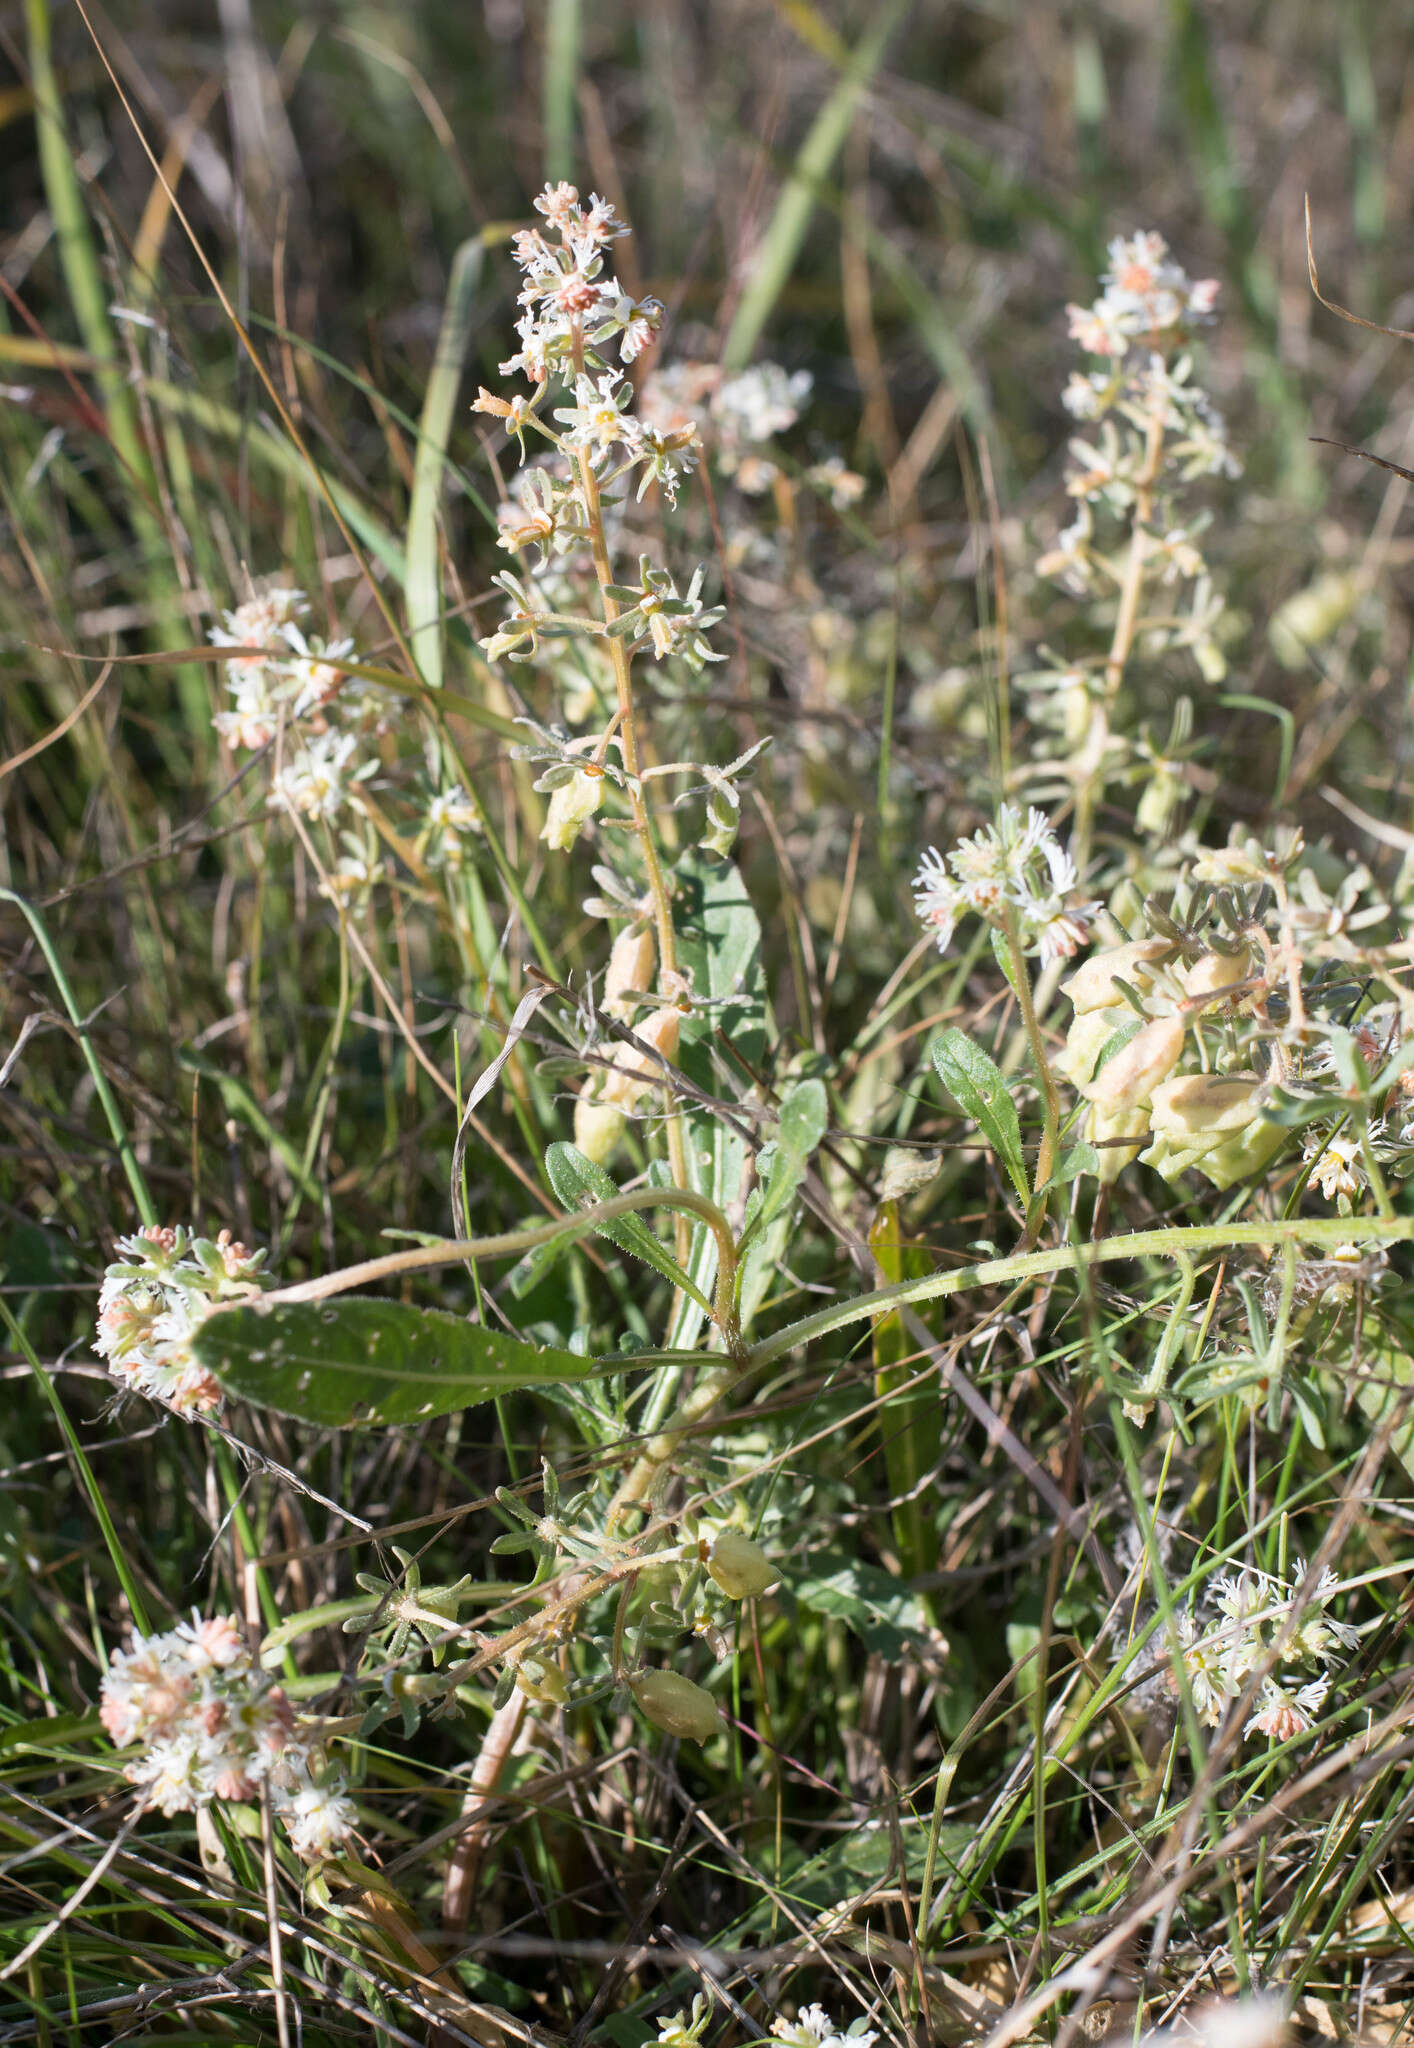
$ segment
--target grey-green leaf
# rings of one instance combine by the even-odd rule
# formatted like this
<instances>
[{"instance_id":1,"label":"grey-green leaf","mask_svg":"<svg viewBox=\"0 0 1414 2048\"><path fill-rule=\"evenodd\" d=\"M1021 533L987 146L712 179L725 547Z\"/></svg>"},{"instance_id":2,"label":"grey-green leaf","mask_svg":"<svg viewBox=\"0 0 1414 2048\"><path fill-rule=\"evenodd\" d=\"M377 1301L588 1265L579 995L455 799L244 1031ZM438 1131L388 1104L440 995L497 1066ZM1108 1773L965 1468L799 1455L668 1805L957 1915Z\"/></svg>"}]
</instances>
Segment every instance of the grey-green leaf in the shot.
<instances>
[{"instance_id":1,"label":"grey-green leaf","mask_svg":"<svg viewBox=\"0 0 1414 2048\"><path fill-rule=\"evenodd\" d=\"M569 1142L559 1141L547 1148L546 1167L556 1195L567 1211L576 1212L585 1207L613 1198L623 1192L610 1175ZM625 1251L643 1260L697 1302L707 1314L711 1313L710 1304L640 1217L631 1213L599 1226L597 1231Z\"/></svg>"},{"instance_id":2,"label":"grey-green leaf","mask_svg":"<svg viewBox=\"0 0 1414 2048\"><path fill-rule=\"evenodd\" d=\"M562 1349L540 1348L449 1314L389 1300L352 1298L319 1304L245 1305L217 1311L197 1331L193 1351L228 1394L303 1422L327 1427L386 1426L417 1423L524 1389L583 1380L614 1368Z\"/></svg>"},{"instance_id":3,"label":"grey-green leaf","mask_svg":"<svg viewBox=\"0 0 1414 2048\"><path fill-rule=\"evenodd\" d=\"M1023 1157L1018 1114L1002 1073L988 1054L958 1029L949 1029L931 1048L934 1065L945 1087L966 1115L977 1123L1001 1161L1021 1202L1027 1203L1031 1196Z\"/></svg>"},{"instance_id":4,"label":"grey-green leaf","mask_svg":"<svg viewBox=\"0 0 1414 2048\"><path fill-rule=\"evenodd\" d=\"M824 1136L828 1121L828 1094L822 1081L813 1078L799 1081L782 1102L776 1141L771 1148L770 1170L765 1170L763 1153L764 1190L750 1217L744 1240L739 1306L742 1328L748 1328L783 1257L789 1225L789 1209L811 1157Z\"/></svg>"}]
</instances>

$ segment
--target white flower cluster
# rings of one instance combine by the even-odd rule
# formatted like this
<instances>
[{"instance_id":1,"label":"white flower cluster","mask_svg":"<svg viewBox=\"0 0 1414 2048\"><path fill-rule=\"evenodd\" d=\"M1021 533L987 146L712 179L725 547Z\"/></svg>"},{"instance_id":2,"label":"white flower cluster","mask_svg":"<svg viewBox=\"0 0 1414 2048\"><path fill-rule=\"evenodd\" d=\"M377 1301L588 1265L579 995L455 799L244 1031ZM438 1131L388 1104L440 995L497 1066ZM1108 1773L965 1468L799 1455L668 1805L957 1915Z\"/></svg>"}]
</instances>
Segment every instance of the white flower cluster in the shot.
<instances>
[{"instance_id":1,"label":"white flower cluster","mask_svg":"<svg viewBox=\"0 0 1414 2048\"><path fill-rule=\"evenodd\" d=\"M249 650L231 655L225 664L227 685L235 701L232 708L215 714L214 727L233 747L256 749L275 737L282 713L320 720L346 685L341 665L353 651L352 639L329 641L307 636L297 621L308 612L303 591L273 583L221 617L223 622L208 632L213 646Z\"/></svg>"},{"instance_id":2,"label":"white flower cluster","mask_svg":"<svg viewBox=\"0 0 1414 2048\"><path fill-rule=\"evenodd\" d=\"M1039 956L1044 966L1072 956L1087 939L1090 921L1099 905L1072 901L1078 880L1073 861L1054 834L1044 813L1032 807L1024 824L1018 809L1003 803L994 824L961 841L945 858L933 847L924 854L913 885L917 912L922 922L934 932L939 952L947 952L959 917L972 911L997 928L1014 918L1024 951Z\"/></svg>"},{"instance_id":3,"label":"white flower cluster","mask_svg":"<svg viewBox=\"0 0 1414 2048\"><path fill-rule=\"evenodd\" d=\"M380 691L345 672L355 644L352 639L327 640L307 634L298 622L308 610L302 591L272 583L230 612L208 634L214 646L252 650L228 658L225 678L235 703L214 717L215 728L232 747L254 749L267 745L285 725L288 752L271 783L270 804L313 820L334 821L342 814L358 784L376 771L377 761L365 744L365 734L386 720L389 705Z\"/></svg>"},{"instance_id":4,"label":"white flower cluster","mask_svg":"<svg viewBox=\"0 0 1414 2048\"><path fill-rule=\"evenodd\" d=\"M100 1719L111 1740L119 1749L142 1743L144 1753L126 1767L126 1775L165 1816L194 1810L216 1800L251 1800L264 1784L298 1854L311 1858L329 1855L351 1835L357 1814L337 1777L317 1776L311 1747L298 1730L290 1700L254 1664L234 1616L187 1622L166 1633L135 1637L131 1648L115 1654L102 1681Z\"/></svg>"},{"instance_id":5,"label":"white flower cluster","mask_svg":"<svg viewBox=\"0 0 1414 2048\"><path fill-rule=\"evenodd\" d=\"M619 366L631 364L655 338L664 310L656 299L634 300L603 267L609 243L627 231L608 202L593 194L586 209L572 184L549 186L535 201L549 232L537 228L520 231L512 241L513 256L524 277L517 328L521 349L500 366L503 375L521 373L543 390L553 378L568 387L573 402L553 414L565 430L558 443L570 452L584 451L598 471L618 448L622 453L617 471L641 468L639 496L656 480L672 504L681 475L692 467L693 423L669 435L634 414L632 386L602 352L617 337ZM518 436L533 419L535 400L504 401L482 391L474 408L501 416Z\"/></svg>"},{"instance_id":6,"label":"white flower cluster","mask_svg":"<svg viewBox=\"0 0 1414 2048\"><path fill-rule=\"evenodd\" d=\"M667 437L690 425L714 448L718 470L746 495L759 497L771 488L782 472L763 448L798 422L814 383L808 370L790 372L775 362L763 361L729 377L715 364L687 361L655 369L645 381L638 401L641 416ZM805 479L831 500L837 510L846 510L864 491L864 479L833 454L805 469Z\"/></svg>"},{"instance_id":7,"label":"white flower cluster","mask_svg":"<svg viewBox=\"0 0 1414 2048\"><path fill-rule=\"evenodd\" d=\"M778 2017L772 2024L770 2032L788 2048L870 2048L879 2037L877 2030L869 2028L862 2019L857 2019L846 2029L838 2029L820 2005L813 2004L802 2008L793 2022Z\"/></svg>"},{"instance_id":8,"label":"white flower cluster","mask_svg":"<svg viewBox=\"0 0 1414 2048\"><path fill-rule=\"evenodd\" d=\"M1186 345L1193 325L1211 318L1218 289L1216 280L1193 281L1171 260L1163 237L1151 232L1113 241L1100 295L1091 307L1068 306L1071 337L1106 366L1072 375L1062 397L1069 413L1097 430L1071 442L1067 493L1078 502L1076 518L1037 567L1076 594L1110 595L1114 585L1113 538L1098 528L1097 519L1141 522L1144 574L1159 585L1193 584L1189 615L1145 624L1145 643L1150 653L1186 647L1207 681L1220 681L1226 667L1213 631L1223 608L1211 587L1199 541L1204 520L1184 513L1177 500L1183 486L1202 476L1239 474L1223 418L1194 377Z\"/></svg>"},{"instance_id":9,"label":"white flower cluster","mask_svg":"<svg viewBox=\"0 0 1414 2048\"><path fill-rule=\"evenodd\" d=\"M1130 238L1116 237L1109 243L1109 268L1101 274L1102 292L1089 308L1073 304L1066 307L1070 334L1088 354L1116 358L1123 357L1135 341L1162 348L1173 334L1212 317L1219 289L1217 280L1192 281L1172 258L1163 236L1147 230Z\"/></svg>"},{"instance_id":10,"label":"white flower cluster","mask_svg":"<svg viewBox=\"0 0 1414 2048\"><path fill-rule=\"evenodd\" d=\"M1288 1583L1251 1568L1216 1580L1216 1603L1221 1619L1205 1628L1191 1611L1178 1619L1183 1669L1196 1713L1207 1726L1215 1727L1287 1622L1307 1569L1297 1558ZM1359 1629L1334 1618L1328 1611L1338 1586L1334 1571L1325 1570L1281 1656L1283 1665L1328 1667L1341 1661L1359 1642ZM1258 1710L1249 1726L1279 1742L1307 1732L1322 1710L1331 1686L1327 1668L1303 1683L1299 1674L1286 1671L1264 1678ZM1171 1672L1169 1683L1177 1691L1179 1679Z\"/></svg>"},{"instance_id":11,"label":"white flower cluster","mask_svg":"<svg viewBox=\"0 0 1414 2048\"><path fill-rule=\"evenodd\" d=\"M223 1230L215 1240L190 1235L184 1228L150 1227L117 1242L118 1261L108 1266L101 1286L95 1352L106 1359L112 1377L183 1415L213 1412L223 1398L219 1384L192 1354L192 1340L197 1329L220 1304L241 1298L262 1281L263 1251L252 1253Z\"/></svg>"}]
</instances>

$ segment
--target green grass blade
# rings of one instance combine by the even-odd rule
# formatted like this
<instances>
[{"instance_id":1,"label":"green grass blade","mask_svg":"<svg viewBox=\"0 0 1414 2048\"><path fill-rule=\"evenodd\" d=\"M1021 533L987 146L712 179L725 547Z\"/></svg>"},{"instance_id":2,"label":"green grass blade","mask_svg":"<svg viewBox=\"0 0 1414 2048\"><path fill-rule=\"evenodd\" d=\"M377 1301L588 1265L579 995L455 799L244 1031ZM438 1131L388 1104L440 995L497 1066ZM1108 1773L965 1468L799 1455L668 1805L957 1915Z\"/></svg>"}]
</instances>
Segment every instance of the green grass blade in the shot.
<instances>
[{"instance_id":1,"label":"green grass blade","mask_svg":"<svg viewBox=\"0 0 1414 2048\"><path fill-rule=\"evenodd\" d=\"M793 270L813 214L821 185L847 138L863 92L881 60L889 40L904 11L903 0L894 0L858 44L843 74L817 116L799 152L754 259L753 269L729 330L723 358L726 369L738 370L749 361L764 327Z\"/></svg>"},{"instance_id":2,"label":"green grass blade","mask_svg":"<svg viewBox=\"0 0 1414 2048\"><path fill-rule=\"evenodd\" d=\"M421 676L432 687L440 687L443 679L443 656L437 510L452 422L469 337L472 312L482 272L484 246L480 236L464 241L454 256L432 371L428 382L419 430L406 541L406 590L410 641Z\"/></svg>"}]
</instances>

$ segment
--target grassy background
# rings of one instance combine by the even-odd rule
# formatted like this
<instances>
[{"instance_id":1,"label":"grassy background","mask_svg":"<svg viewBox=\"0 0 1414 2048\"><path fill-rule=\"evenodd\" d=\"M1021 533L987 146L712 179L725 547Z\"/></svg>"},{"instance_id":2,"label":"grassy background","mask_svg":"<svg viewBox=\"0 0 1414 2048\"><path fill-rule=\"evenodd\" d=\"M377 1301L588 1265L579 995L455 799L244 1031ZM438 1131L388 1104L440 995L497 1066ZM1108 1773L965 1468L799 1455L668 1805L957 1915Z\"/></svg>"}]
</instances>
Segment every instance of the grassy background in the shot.
<instances>
[{"instance_id":1,"label":"grassy background","mask_svg":"<svg viewBox=\"0 0 1414 2048\"><path fill-rule=\"evenodd\" d=\"M839 1165L840 1196L870 1186L889 1135L949 1139L918 1093L924 1034L996 993L924 963L887 1013L876 998L917 937L903 880L922 845L969 830L996 794L985 706L999 657L1021 668L1059 617L1030 566L1063 521L1065 301L1089 299L1109 235L1157 226L1192 273L1224 280L1208 361L1246 476L1212 502L1211 548L1242 626L1227 690L1273 708L1199 700L1198 823L1268 822L1276 795L1312 836L1349 834L1323 791L1410 827L1405 485L1309 443L1320 432L1406 460L1407 346L1333 321L1307 288L1304 193L1327 290L1373 318L1408 323L1414 83L1400 7L905 7L867 78L850 61L878 25L874 11L755 0L465 8L71 7L30 0L4 15L0 629L5 884L40 908L162 1214L272 1245L289 1278L377 1251L383 1229L443 1231L455 1110L405 1052L404 1024L446 1076L484 1060L534 958L560 978L603 964L581 866L535 860L536 802L475 710L509 708L473 645L487 618L495 488L466 404L508 351L514 284L503 241L547 175L606 192L635 227L625 260L668 307L664 357L768 354L816 378L799 457L838 447L870 486L848 518L799 499L800 534L763 569L737 565L730 666L653 706L665 754L684 732L720 759L765 731L776 743L740 852L767 934L778 1080L814 1066L831 1078L839 1125L876 1141ZM717 1479L811 1531L787 1596L742 1634L726 1761L666 1752L605 1700L555 1731L497 1810L457 1982L527 2025L636 2043L698 1985L705 1942L751 2022L811 1994L902 2034L917 1993L933 2034L965 2039L1117 1924L1136 1875L1188 1817L1211 1850L1156 1951L1108 1957L1097 2010L1127 2024L1146 1959L1156 2008L1192 1990L1293 1976L1348 2028L1408 1995L1404 1761L1302 1788L1237 1879L1220 1847L1273 1793L1260 1755L1229 1763L1206 1808L1171 1805L1141 1702L1075 1734L1096 1608L1016 1469L949 1412L926 1527L896 1514L870 1359L839 1351L797 1362L716 1444ZM267 1619L344 1596L392 1537L423 1552L424 1579L496 1580L494 1487L533 1484L540 1454L611 1466L635 1419L612 1392L590 1417L526 1400L374 1442L243 1421L253 1466L134 1402L114 1415L88 1341L98 1277L132 1202L81 1048L29 926L3 906L7 1045L30 1031L0 1096L3 1296L14 1314L0 1427L5 1883L17 1952L114 1839L121 1793L93 1738L99 1653L125 1622L116 1570L20 1339L45 1360L153 1614L245 1605L244 1558L262 1555ZM400 668L417 433L458 248L481 237L437 529L452 737L504 855L480 861L458 930L407 876L366 938L402 1023L349 961L303 857L263 822L254 770L232 787L210 728L220 671L192 652L251 572L293 571L324 622ZM252 1845L228 1838L205 1875L185 1822L145 1830L1 1996L0 2040L272 2040L265 1875ZM426 1999L395 1928L288 1893L284 1965L310 2041L429 2039ZM400 1737L396 1718L367 1739L363 1793L409 1925L431 1926L484 1710ZM1210 1505L1219 1547L1277 1508L1329 1503L1362 1448L1358 1421L1323 1459L1276 1450L1257 1476L1236 1428L1179 1457L1188 1499ZM567 1066L526 1061L469 1173L475 1228L543 1214L542 1146L568 1133ZM1075 1316L1033 1333L1034 1366L988 1341L975 1372L1037 1459L1069 1486L1084 1330ZM1287 670L1265 634L1283 600L1329 570L1367 572L1371 593L1317 658ZM997 1194L971 1152L958 1152L915 1230L947 1259L1001 1228ZM599 1330L635 1313L634 1283L578 1254L571 1263L574 1320ZM1397 1562L1406 1521L1397 1468L1371 1500L1350 1571ZM322 1712L348 1711L350 1639L326 1632L292 1661ZM1037 1778L1034 1683L1014 1662L1038 1643L1072 1756ZM173 176L191 229L266 368L261 382L136 137L130 111ZM841 1250L817 1227L793 1246L781 1294L840 1280ZM1373 1590L1392 1616L1370 1702L1400 1699L1398 1577ZM1180 683L1156 672L1133 687L1162 726ZM293 421L344 515L342 532L289 437ZM558 686L517 678L534 711L555 716ZM715 539L698 498L686 521L705 558ZM1115 1449L1091 1491L1125 1487ZM1128 1304L1106 1300L1121 1357Z\"/></svg>"}]
</instances>

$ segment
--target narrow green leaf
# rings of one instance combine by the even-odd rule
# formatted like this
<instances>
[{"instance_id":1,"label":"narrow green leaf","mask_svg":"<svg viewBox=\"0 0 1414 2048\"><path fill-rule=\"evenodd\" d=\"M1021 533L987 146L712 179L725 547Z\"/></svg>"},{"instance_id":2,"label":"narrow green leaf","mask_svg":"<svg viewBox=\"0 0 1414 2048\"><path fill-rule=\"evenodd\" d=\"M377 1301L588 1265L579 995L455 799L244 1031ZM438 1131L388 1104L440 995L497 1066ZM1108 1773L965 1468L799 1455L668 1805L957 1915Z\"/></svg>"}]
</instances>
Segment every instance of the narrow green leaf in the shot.
<instances>
[{"instance_id":1,"label":"narrow green leaf","mask_svg":"<svg viewBox=\"0 0 1414 2048\"><path fill-rule=\"evenodd\" d=\"M810 1159L823 1138L828 1122L828 1096L823 1082L814 1078L799 1081L782 1103L773 1163L766 1183L758 1228L767 1225L789 1203Z\"/></svg>"},{"instance_id":2,"label":"narrow green leaf","mask_svg":"<svg viewBox=\"0 0 1414 2048\"><path fill-rule=\"evenodd\" d=\"M1037 1199L1085 1175L1096 1176L1099 1171L1099 1158L1095 1146L1081 1142L1066 1149L1055 1171L1041 1188L1035 1190Z\"/></svg>"},{"instance_id":3,"label":"narrow green leaf","mask_svg":"<svg viewBox=\"0 0 1414 2048\"><path fill-rule=\"evenodd\" d=\"M540 1348L446 1313L388 1300L354 1298L317 1304L245 1305L219 1311L202 1324L194 1341L194 1353L230 1395L309 1424L334 1428L412 1424L490 1401L522 1389L575 1382L614 1368L558 1348Z\"/></svg>"},{"instance_id":4,"label":"narrow green leaf","mask_svg":"<svg viewBox=\"0 0 1414 2048\"><path fill-rule=\"evenodd\" d=\"M723 362L728 371L744 368L776 302L790 278L824 182L851 129L860 100L904 11L903 0L895 0L877 15L851 55L839 79L806 136L759 245L724 347Z\"/></svg>"},{"instance_id":5,"label":"narrow green leaf","mask_svg":"<svg viewBox=\"0 0 1414 2048\"><path fill-rule=\"evenodd\" d=\"M958 1029L949 1029L931 1048L934 1065L942 1082L964 1113L979 1126L1001 1161L1022 1203L1029 1202L1031 1194L1023 1156L1018 1113L1001 1071L987 1053Z\"/></svg>"},{"instance_id":6,"label":"narrow green leaf","mask_svg":"<svg viewBox=\"0 0 1414 2048\"><path fill-rule=\"evenodd\" d=\"M623 1192L609 1174L570 1143L560 1140L546 1150L546 1168L556 1195L566 1209L573 1212L611 1198ZM630 1213L598 1227L598 1233L646 1263L683 1290L710 1315L710 1304L640 1217Z\"/></svg>"},{"instance_id":7,"label":"narrow green leaf","mask_svg":"<svg viewBox=\"0 0 1414 2048\"><path fill-rule=\"evenodd\" d=\"M464 241L454 255L432 371L428 380L419 429L408 518L406 548L406 597L412 647L422 678L435 689L443 681L443 640L438 548L437 510L454 409L470 332L472 310L481 275L484 247L480 235Z\"/></svg>"},{"instance_id":8,"label":"narrow green leaf","mask_svg":"<svg viewBox=\"0 0 1414 2048\"><path fill-rule=\"evenodd\" d=\"M771 1148L769 1168L763 1152L761 1163L764 1184L760 1199L750 1216L744 1237L739 1294L739 1315L743 1328L748 1328L784 1253L790 1222L790 1206L813 1153L823 1138L828 1122L828 1096L823 1082L813 1078L798 1082L781 1104L777 1139Z\"/></svg>"}]
</instances>

